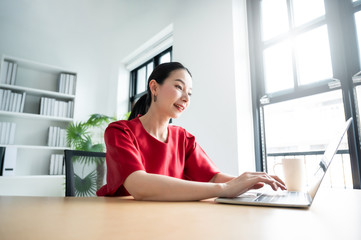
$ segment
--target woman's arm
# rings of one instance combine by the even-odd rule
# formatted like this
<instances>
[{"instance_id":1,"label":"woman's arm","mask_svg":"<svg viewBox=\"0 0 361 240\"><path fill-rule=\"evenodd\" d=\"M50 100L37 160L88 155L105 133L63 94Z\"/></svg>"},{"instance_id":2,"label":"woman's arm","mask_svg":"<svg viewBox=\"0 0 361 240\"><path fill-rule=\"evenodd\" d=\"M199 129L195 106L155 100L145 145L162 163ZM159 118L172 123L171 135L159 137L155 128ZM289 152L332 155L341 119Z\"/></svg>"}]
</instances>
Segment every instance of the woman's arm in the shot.
<instances>
[{"instance_id":1,"label":"woman's arm","mask_svg":"<svg viewBox=\"0 0 361 240\"><path fill-rule=\"evenodd\" d=\"M128 192L137 200L147 200L170 201L189 201L200 200L215 197L235 197L249 190L249 189L258 188L260 182L263 185L263 183L269 184L275 191L279 188L286 189L284 185L279 181L264 173L245 173L225 183L199 182L189 181L156 174L149 174L143 171L135 171L126 178L124 185Z\"/></svg>"},{"instance_id":2,"label":"woman's arm","mask_svg":"<svg viewBox=\"0 0 361 240\"><path fill-rule=\"evenodd\" d=\"M232 180L236 177L234 176L233 176L226 174L219 172L221 173L217 173L209 182L216 183L224 183Z\"/></svg>"},{"instance_id":3,"label":"woman's arm","mask_svg":"<svg viewBox=\"0 0 361 240\"><path fill-rule=\"evenodd\" d=\"M217 193L221 191L222 187L220 184L209 183L189 181L171 177L162 175L154 174L150 174L143 171L136 171L129 175L125 181L124 186L131 195L137 200L142 200L187 201L197 200L209 198L214 197Z\"/></svg>"}]
</instances>

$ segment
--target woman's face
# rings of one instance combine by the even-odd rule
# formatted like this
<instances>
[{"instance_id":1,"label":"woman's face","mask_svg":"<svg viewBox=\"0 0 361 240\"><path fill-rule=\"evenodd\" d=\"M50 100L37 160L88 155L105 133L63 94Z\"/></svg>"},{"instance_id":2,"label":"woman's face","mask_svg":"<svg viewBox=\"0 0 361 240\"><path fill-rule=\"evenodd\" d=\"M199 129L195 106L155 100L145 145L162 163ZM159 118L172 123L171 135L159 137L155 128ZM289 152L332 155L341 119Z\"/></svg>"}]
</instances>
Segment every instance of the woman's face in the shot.
<instances>
[{"instance_id":1,"label":"woman's face","mask_svg":"<svg viewBox=\"0 0 361 240\"><path fill-rule=\"evenodd\" d=\"M156 94L157 100L155 103L156 107L163 113L167 115L171 118L175 118L179 117L182 112L188 107L190 103L190 99L192 92L192 79L188 72L182 68L178 70L172 71L167 79L165 79L162 85L157 85L158 87Z\"/></svg>"}]
</instances>

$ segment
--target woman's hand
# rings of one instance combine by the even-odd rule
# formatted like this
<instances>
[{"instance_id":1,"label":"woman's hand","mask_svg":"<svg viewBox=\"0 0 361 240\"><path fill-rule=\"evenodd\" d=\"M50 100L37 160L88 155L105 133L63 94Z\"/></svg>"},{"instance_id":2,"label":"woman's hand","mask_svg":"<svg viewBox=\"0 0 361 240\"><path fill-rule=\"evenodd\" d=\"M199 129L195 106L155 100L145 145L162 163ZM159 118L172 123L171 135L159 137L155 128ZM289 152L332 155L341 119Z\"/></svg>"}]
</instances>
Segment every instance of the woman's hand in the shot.
<instances>
[{"instance_id":1,"label":"woman's hand","mask_svg":"<svg viewBox=\"0 0 361 240\"><path fill-rule=\"evenodd\" d=\"M276 176L271 176L266 173L262 172L246 172L241 175L223 184L223 189L221 193L220 192L220 197L235 197L240 195L246 192L251 189L258 189L262 187L266 184L270 185L274 191L279 189L286 190L285 184L281 179Z\"/></svg>"}]
</instances>

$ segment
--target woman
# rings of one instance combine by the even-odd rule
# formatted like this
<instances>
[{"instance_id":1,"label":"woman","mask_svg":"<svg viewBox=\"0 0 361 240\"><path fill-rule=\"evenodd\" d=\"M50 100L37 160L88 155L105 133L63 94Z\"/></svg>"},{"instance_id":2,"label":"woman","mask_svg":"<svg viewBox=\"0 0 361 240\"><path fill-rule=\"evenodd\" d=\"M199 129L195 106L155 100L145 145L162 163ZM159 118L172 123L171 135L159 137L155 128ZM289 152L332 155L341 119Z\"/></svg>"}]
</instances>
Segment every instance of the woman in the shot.
<instances>
[{"instance_id":1,"label":"woman","mask_svg":"<svg viewBox=\"0 0 361 240\"><path fill-rule=\"evenodd\" d=\"M147 94L140 98L134 107L128 121L122 120L110 124L105 132L105 141L107 149L106 161L107 165L107 184L97 191L97 196L120 196L131 195L137 200L184 201L199 200L214 197L235 197L251 189L258 189L268 183L275 191L279 188L285 190L284 183L277 177L262 172L252 173L244 173L236 178L220 172L202 149L196 142L194 137L184 129L180 127L169 125L170 118L178 118L189 105L192 92L192 78L190 72L182 64L175 62L161 64L156 67L148 79Z\"/></svg>"}]
</instances>

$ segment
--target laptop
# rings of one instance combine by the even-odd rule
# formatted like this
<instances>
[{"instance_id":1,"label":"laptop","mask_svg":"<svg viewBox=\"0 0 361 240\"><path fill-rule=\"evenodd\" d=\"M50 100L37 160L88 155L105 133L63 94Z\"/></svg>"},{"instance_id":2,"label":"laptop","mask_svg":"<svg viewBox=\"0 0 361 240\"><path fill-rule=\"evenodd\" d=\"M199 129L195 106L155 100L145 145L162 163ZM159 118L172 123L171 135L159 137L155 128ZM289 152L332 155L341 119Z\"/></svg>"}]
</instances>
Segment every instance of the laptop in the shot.
<instances>
[{"instance_id":1,"label":"laptop","mask_svg":"<svg viewBox=\"0 0 361 240\"><path fill-rule=\"evenodd\" d=\"M337 151L344 136L352 121L352 117L346 121L342 127L328 145L321 160L320 161L318 167L313 176L310 182L307 192L295 192L281 191L263 193L258 191L249 191L237 197L233 198L216 198L214 202L233 204L248 205L269 206L282 207L305 208L310 207L313 201L321 183L333 158Z\"/></svg>"}]
</instances>

